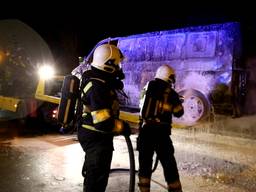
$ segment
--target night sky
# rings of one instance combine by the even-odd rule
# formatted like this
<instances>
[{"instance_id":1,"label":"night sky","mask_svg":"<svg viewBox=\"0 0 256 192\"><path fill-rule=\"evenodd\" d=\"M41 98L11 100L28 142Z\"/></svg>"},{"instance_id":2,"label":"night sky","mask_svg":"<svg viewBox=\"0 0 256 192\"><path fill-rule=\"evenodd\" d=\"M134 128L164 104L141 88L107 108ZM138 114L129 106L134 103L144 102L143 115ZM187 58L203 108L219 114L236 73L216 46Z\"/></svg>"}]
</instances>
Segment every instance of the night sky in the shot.
<instances>
[{"instance_id":1,"label":"night sky","mask_svg":"<svg viewBox=\"0 0 256 192\"><path fill-rule=\"evenodd\" d=\"M43 2L36 2L32 5L26 6L23 3L21 8L15 7L15 9L10 9L0 14L0 19L18 19L30 26L42 36L51 48L55 59L58 66L64 66L64 73L67 73L78 64L78 56L86 56L97 42L108 37L126 36L134 34L154 31L167 30L184 27L227 22L236 21L241 23L245 43L246 42L251 42L247 51L249 55L254 49L252 44L256 43L256 27L256 15L252 5L244 4L240 4L228 3L224 5L223 2L213 1L209 1L197 4L189 4L182 2L178 5L168 3L166 4L161 3L155 4L150 3L140 4L130 1L126 5L125 2L118 4L108 2L106 5L102 5L100 1L93 4L80 4L75 2L62 4L54 4L45 1Z\"/></svg>"}]
</instances>

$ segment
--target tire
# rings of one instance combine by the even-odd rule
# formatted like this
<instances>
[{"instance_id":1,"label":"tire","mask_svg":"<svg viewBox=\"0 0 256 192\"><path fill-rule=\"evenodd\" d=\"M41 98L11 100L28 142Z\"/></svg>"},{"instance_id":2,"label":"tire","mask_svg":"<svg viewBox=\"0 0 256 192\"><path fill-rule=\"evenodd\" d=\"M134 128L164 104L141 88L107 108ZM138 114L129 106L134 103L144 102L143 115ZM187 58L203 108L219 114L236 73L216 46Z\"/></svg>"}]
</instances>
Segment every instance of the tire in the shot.
<instances>
[{"instance_id":1,"label":"tire","mask_svg":"<svg viewBox=\"0 0 256 192\"><path fill-rule=\"evenodd\" d=\"M209 116L210 112L210 104L208 100L204 94L197 90L191 89L187 89L189 90L183 90L178 93L178 94L183 96L184 97L184 101L182 105L183 105L184 109L184 115L180 118L174 118L174 122L180 124L185 125L189 125L187 126L193 125L205 119Z\"/></svg>"}]
</instances>

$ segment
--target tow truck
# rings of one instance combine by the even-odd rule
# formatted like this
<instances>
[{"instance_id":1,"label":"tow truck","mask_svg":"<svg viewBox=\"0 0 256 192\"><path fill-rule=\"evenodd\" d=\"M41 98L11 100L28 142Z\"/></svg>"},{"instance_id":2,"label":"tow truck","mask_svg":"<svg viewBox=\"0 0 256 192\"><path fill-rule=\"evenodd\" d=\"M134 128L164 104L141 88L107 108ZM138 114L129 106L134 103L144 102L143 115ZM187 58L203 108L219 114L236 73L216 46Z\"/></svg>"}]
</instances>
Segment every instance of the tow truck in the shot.
<instances>
[{"instance_id":1,"label":"tow truck","mask_svg":"<svg viewBox=\"0 0 256 192\"><path fill-rule=\"evenodd\" d=\"M35 118L38 116L49 115L51 109L43 111L42 110L40 115L38 110L43 108L44 104L41 100L38 100L34 97L39 77L37 73L40 67L47 65L54 66L54 60L51 52L45 41L34 30L24 23L18 20L1 20L0 23L0 117L5 120Z\"/></svg>"}]
</instances>

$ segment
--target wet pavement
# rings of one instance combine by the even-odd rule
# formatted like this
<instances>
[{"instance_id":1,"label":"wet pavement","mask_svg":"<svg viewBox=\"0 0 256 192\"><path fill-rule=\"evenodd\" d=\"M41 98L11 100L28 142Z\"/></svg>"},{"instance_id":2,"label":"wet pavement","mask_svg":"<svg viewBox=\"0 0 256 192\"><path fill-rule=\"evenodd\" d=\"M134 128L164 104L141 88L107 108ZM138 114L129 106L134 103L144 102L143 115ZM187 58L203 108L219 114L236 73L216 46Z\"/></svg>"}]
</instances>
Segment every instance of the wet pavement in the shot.
<instances>
[{"instance_id":1,"label":"wet pavement","mask_svg":"<svg viewBox=\"0 0 256 192\"><path fill-rule=\"evenodd\" d=\"M11 132L0 128L0 192L48 192L52 191L65 192L81 192L83 179L81 175L81 170L84 158L84 154L74 135L45 134L43 135L29 135L17 136L16 132ZM222 136L204 131L197 131L189 129L174 129L172 137L175 148L175 152L181 177L181 181L185 192L221 191L242 192L256 192L256 140L230 136ZM116 137L114 142L115 144L115 150L112 163L112 168L129 168L128 157L125 141L123 137ZM129 174L117 172L110 175L107 191L112 192L128 191ZM156 171L153 173L151 191L156 191L160 192L165 191L165 184L161 166L159 165ZM136 134L130 137L135 148ZM135 149L136 162L136 168L138 168L137 153Z\"/></svg>"}]
</instances>

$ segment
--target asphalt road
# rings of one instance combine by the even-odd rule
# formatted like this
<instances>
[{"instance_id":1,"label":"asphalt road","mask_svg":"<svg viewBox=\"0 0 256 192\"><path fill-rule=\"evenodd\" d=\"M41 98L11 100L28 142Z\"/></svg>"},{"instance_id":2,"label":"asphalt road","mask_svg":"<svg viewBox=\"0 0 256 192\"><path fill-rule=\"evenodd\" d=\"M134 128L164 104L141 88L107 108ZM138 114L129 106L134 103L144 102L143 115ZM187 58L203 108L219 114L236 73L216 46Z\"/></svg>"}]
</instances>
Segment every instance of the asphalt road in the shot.
<instances>
[{"instance_id":1,"label":"asphalt road","mask_svg":"<svg viewBox=\"0 0 256 192\"><path fill-rule=\"evenodd\" d=\"M14 124L6 123L0 127L0 192L50 192L54 191L63 192L81 192L83 179L81 175L81 169L83 164L84 154L79 144L75 139L75 135L46 134L40 135L38 133L21 135L16 133ZM174 129L172 137L175 148L175 153L180 173L184 192L226 191L233 192L256 192L256 140L235 137L218 135L207 132L183 129ZM112 163L112 168L128 168L129 164L127 151L125 141L123 137L116 137L114 142L115 144L115 150ZM129 175L125 173L114 173L110 175L107 191L112 192L128 191ZM155 173L153 173L151 191L165 191L165 184L161 166L159 165ZM135 148L136 134L130 137ZM136 168L138 168L137 153L135 149L136 162Z\"/></svg>"}]
</instances>

